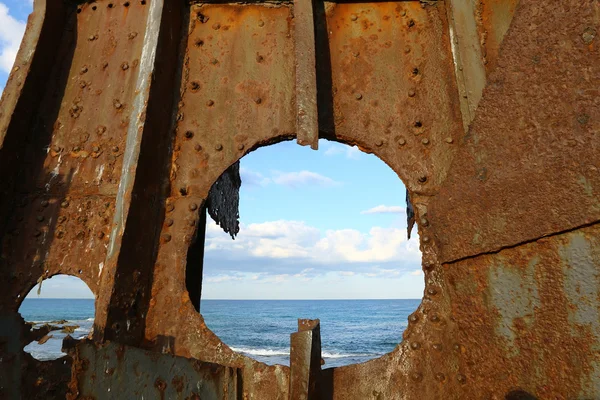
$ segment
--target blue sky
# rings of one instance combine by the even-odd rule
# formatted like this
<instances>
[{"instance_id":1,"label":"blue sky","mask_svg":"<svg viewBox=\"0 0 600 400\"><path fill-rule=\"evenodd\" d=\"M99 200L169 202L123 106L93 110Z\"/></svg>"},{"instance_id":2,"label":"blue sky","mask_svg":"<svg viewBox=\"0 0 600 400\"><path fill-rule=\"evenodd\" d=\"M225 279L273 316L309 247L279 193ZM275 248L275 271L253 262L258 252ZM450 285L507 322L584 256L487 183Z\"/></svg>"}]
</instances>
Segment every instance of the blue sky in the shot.
<instances>
[{"instance_id":1,"label":"blue sky","mask_svg":"<svg viewBox=\"0 0 600 400\"><path fill-rule=\"evenodd\" d=\"M293 140L259 149L243 158L241 165L242 185L240 205L241 230L235 242L210 220L207 227L203 291L203 298L252 299L398 298L421 298L424 285L417 234L408 242L406 237L405 188L394 172L375 156L360 152L357 148L321 140L319 152L299 146ZM23 33L27 16L31 9L31 0L0 1L0 87L4 86ZM85 284L73 277L55 277L43 283L41 297L91 297L91 293ZM37 288L32 291L32 296L37 297Z\"/></svg>"}]
</instances>

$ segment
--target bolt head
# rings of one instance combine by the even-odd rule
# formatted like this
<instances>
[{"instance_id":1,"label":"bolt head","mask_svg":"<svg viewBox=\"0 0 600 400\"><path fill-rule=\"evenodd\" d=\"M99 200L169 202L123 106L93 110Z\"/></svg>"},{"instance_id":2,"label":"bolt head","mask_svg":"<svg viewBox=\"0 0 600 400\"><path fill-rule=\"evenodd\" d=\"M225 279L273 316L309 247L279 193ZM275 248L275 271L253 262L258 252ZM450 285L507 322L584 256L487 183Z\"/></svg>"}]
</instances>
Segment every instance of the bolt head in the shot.
<instances>
[{"instance_id":1,"label":"bolt head","mask_svg":"<svg viewBox=\"0 0 600 400\"><path fill-rule=\"evenodd\" d=\"M440 381L438 382L443 382L445 379L445 375L442 373L437 373L435 376L436 380Z\"/></svg>"},{"instance_id":2,"label":"bolt head","mask_svg":"<svg viewBox=\"0 0 600 400\"><path fill-rule=\"evenodd\" d=\"M244 150L245 146L243 143L239 143L237 148L238 148L239 151Z\"/></svg>"},{"instance_id":3,"label":"bolt head","mask_svg":"<svg viewBox=\"0 0 600 400\"><path fill-rule=\"evenodd\" d=\"M361 95L363 94L357 93L355 95L356 100L361 100L363 96Z\"/></svg>"},{"instance_id":4,"label":"bolt head","mask_svg":"<svg viewBox=\"0 0 600 400\"><path fill-rule=\"evenodd\" d=\"M356 21L358 19L357 15L354 15L354 13L351 17L352 22L353 21Z\"/></svg>"},{"instance_id":5,"label":"bolt head","mask_svg":"<svg viewBox=\"0 0 600 400\"><path fill-rule=\"evenodd\" d=\"M263 20L259 20L258 22L258 26L261 27L263 27L265 24Z\"/></svg>"},{"instance_id":6,"label":"bolt head","mask_svg":"<svg viewBox=\"0 0 600 400\"><path fill-rule=\"evenodd\" d=\"M398 142L400 146L404 146L406 144L406 140L402 138L402 140L401 138Z\"/></svg>"},{"instance_id":7,"label":"bolt head","mask_svg":"<svg viewBox=\"0 0 600 400\"><path fill-rule=\"evenodd\" d=\"M164 241L166 242L170 242L172 238L173 237L169 234L165 234L162 236Z\"/></svg>"},{"instance_id":8,"label":"bolt head","mask_svg":"<svg viewBox=\"0 0 600 400\"><path fill-rule=\"evenodd\" d=\"M173 204L168 204L166 207L167 211L170 212L174 211L174 207L175 208Z\"/></svg>"},{"instance_id":9,"label":"bolt head","mask_svg":"<svg viewBox=\"0 0 600 400\"><path fill-rule=\"evenodd\" d=\"M422 144L427 145L430 143L429 139L425 138L422 139Z\"/></svg>"},{"instance_id":10,"label":"bolt head","mask_svg":"<svg viewBox=\"0 0 600 400\"><path fill-rule=\"evenodd\" d=\"M585 44L591 44L594 40L597 33L595 29L591 27L587 27L582 34L582 38Z\"/></svg>"},{"instance_id":11,"label":"bolt head","mask_svg":"<svg viewBox=\"0 0 600 400\"><path fill-rule=\"evenodd\" d=\"M195 151L199 152L200 150L201 152L202 148L200 144L196 144L194 147Z\"/></svg>"},{"instance_id":12,"label":"bolt head","mask_svg":"<svg viewBox=\"0 0 600 400\"><path fill-rule=\"evenodd\" d=\"M214 101L212 100L208 100L206 104L207 104L208 107L210 107L214 105Z\"/></svg>"},{"instance_id":13,"label":"bolt head","mask_svg":"<svg viewBox=\"0 0 600 400\"><path fill-rule=\"evenodd\" d=\"M217 144L215 147L215 150L220 151L224 148L223 147L221 144Z\"/></svg>"},{"instance_id":14,"label":"bolt head","mask_svg":"<svg viewBox=\"0 0 600 400\"><path fill-rule=\"evenodd\" d=\"M198 207L197 204L193 203L192 202L189 206L190 211L194 211L197 210Z\"/></svg>"},{"instance_id":15,"label":"bolt head","mask_svg":"<svg viewBox=\"0 0 600 400\"><path fill-rule=\"evenodd\" d=\"M168 217L165 221L165 225L169 227L173 225L174 224L174 220L169 218Z\"/></svg>"},{"instance_id":16,"label":"bolt head","mask_svg":"<svg viewBox=\"0 0 600 400\"><path fill-rule=\"evenodd\" d=\"M418 182L423 184L423 183L427 182L427 176L423 175L419 177L418 178Z\"/></svg>"},{"instance_id":17,"label":"bolt head","mask_svg":"<svg viewBox=\"0 0 600 400\"><path fill-rule=\"evenodd\" d=\"M459 383L464 384L466 383L466 376L462 374L458 374L456 378Z\"/></svg>"},{"instance_id":18,"label":"bolt head","mask_svg":"<svg viewBox=\"0 0 600 400\"><path fill-rule=\"evenodd\" d=\"M421 347L419 343L417 342L411 342L410 346L412 350L417 350Z\"/></svg>"},{"instance_id":19,"label":"bolt head","mask_svg":"<svg viewBox=\"0 0 600 400\"><path fill-rule=\"evenodd\" d=\"M453 138L449 137L445 139L446 143L451 144L454 142Z\"/></svg>"}]
</instances>

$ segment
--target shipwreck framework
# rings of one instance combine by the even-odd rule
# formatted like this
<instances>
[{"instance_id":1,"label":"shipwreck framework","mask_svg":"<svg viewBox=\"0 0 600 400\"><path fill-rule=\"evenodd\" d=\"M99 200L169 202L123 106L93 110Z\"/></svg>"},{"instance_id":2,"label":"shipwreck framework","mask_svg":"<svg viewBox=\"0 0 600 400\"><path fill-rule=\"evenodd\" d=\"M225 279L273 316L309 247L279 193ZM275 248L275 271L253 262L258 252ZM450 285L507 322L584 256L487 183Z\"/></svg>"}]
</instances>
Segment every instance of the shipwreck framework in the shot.
<instances>
[{"instance_id":1,"label":"shipwreck framework","mask_svg":"<svg viewBox=\"0 0 600 400\"><path fill-rule=\"evenodd\" d=\"M0 114L0 384L1 398L94 398L361 399L441 399L600 398L600 227L599 54L600 2L591 0L472 0L363 2L356 0L247 1L121 0L37 0L2 100ZM411 315L404 339L392 353L363 364L321 370L318 321L301 321L292 338L291 367L265 365L234 352L207 328L197 309L203 271L186 268L191 251L204 240L205 209L211 186L247 152L289 138L316 149L319 137L355 145L385 161L405 183L417 216L426 286L421 306ZM38 336L17 314L22 299L39 280L61 273L81 277L96 295L94 339L69 344L69 357L41 363L22 351L24 346ZM236 221L235 208L223 206L222 221ZM215 197L226 202L234 184Z\"/></svg>"}]
</instances>

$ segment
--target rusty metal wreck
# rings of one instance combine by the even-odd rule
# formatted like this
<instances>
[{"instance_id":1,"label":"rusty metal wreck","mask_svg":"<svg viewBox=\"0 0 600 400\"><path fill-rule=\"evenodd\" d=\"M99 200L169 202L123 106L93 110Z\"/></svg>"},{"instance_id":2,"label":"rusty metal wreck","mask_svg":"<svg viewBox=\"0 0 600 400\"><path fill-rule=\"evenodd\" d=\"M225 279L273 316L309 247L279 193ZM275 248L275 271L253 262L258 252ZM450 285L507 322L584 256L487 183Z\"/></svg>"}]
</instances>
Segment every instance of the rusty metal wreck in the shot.
<instances>
[{"instance_id":1,"label":"rusty metal wreck","mask_svg":"<svg viewBox=\"0 0 600 400\"><path fill-rule=\"evenodd\" d=\"M242 2L165 0L36 0L22 44L1 100L0 124L0 398L53 399L163 398L214 399L600 399L600 41L600 2L593 0L405 0L391 1L251 0ZM317 149L319 137L356 146L381 158L406 184L420 235L426 286L423 299L395 351L364 364L321 369L319 322L302 320L292 338L291 367L265 365L233 351L207 328L198 309L202 284L202 270L187 271L188 262L202 263L206 206L231 235L237 232L236 166L241 157L259 147L290 139ZM65 341L68 357L41 363L22 351L25 344L48 333L32 331L17 312L23 298L39 280L61 273L81 277L96 295L96 318L92 340ZM211 189L225 170L229 176L210 197Z\"/></svg>"}]
</instances>

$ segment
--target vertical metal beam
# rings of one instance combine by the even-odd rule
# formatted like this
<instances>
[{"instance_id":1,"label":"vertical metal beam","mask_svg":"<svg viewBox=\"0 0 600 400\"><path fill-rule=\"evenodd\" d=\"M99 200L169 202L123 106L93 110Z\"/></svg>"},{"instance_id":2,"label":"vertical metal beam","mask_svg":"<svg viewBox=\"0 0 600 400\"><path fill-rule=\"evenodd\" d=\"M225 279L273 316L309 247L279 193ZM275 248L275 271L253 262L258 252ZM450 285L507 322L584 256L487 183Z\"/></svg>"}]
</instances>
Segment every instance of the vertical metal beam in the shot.
<instances>
[{"instance_id":1,"label":"vertical metal beam","mask_svg":"<svg viewBox=\"0 0 600 400\"><path fill-rule=\"evenodd\" d=\"M144 40L136 86L136 95L130 115L120 183L119 184L108 250L104 265L106 272L102 278L102 287L111 288L115 286L116 269L132 200L132 196L142 144L142 138L146 121L151 87L156 67L156 56L164 13L164 0L153 0L149 5L149 9L144 36ZM102 328L94 335L104 335L108 319L108 311L112 295L112 290L101 290L96 305L96 317L95 326Z\"/></svg>"},{"instance_id":2,"label":"vertical metal beam","mask_svg":"<svg viewBox=\"0 0 600 400\"><path fill-rule=\"evenodd\" d=\"M466 131L473 118L487 80L475 15L475 6L473 0L452 0L447 2L451 44L455 65L455 70L461 101L461 110L463 117L463 124Z\"/></svg>"},{"instance_id":3,"label":"vertical metal beam","mask_svg":"<svg viewBox=\"0 0 600 400\"><path fill-rule=\"evenodd\" d=\"M308 320L298 319L298 332L291 334L290 369L290 400L306 400L317 399L318 395L318 384L321 374L321 353L320 324L320 320Z\"/></svg>"},{"instance_id":4,"label":"vertical metal beam","mask_svg":"<svg viewBox=\"0 0 600 400\"><path fill-rule=\"evenodd\" d=\"M296 67L296 96L297 118L297 143L301 145L310 145L313 150L318 150L318 126L316 68L315 43L315 30L313 6L313 0L294 0L294 24Z\"/></svg>"}]
</instances>

